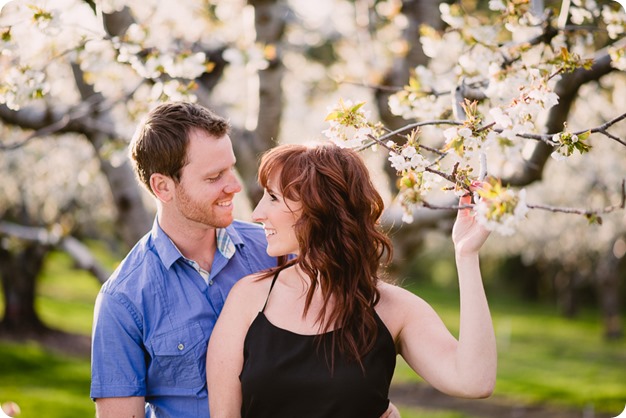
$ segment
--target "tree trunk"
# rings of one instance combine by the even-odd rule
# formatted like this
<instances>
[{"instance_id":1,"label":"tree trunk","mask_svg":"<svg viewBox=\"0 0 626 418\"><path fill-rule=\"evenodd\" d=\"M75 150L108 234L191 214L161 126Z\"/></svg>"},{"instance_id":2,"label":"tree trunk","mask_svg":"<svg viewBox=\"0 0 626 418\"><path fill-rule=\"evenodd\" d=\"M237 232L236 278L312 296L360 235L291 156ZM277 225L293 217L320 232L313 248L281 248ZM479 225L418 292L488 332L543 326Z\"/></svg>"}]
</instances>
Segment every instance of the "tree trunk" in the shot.
<instances>
[{"instance_id":1,"label":"tree trunk","mask_svg":"<svg viewBox=\"0 0 626 418\"><path fill-rule=\"evenodd\" d=\"M284 73L284 66L282 60L282 45L287 16L286 7L283 3L276 0L249 0L248 4L253 5L255 12L255 26L257 42L265 47L265 58L268 62L268 67L258 72L259 82L259 97L257 123L255 132L245 131L239 132L233 143L238 162L237 167L242 178L247 195L253 207L260 199L263 192L258 185L256 179L258 160L261 154L278 143L283 107L283 98L282 81Z\"/></svg>"},{"instance_id":2,"label":"tree trunk","mask_svg":"<svg viewBox=\"0 0 626 418\"><path fill-rule=\"evenodd\" d=\"M441 29L443 25L439 15L439 8L440 0L403 0L401 12L407 19L407 25L403 32L402 37L408 48L406 55L400 56L395 59L383 78L382 85L374 91L380 120L385 126L391 130L399 129L407 124L407 120L392 114L388 105L389 97L399 89L408 84L411 72L419 65L427 65L428 57L424 54L420 40L420 28L421 24L427 24L437 29ZM396 182L397 171L388 164L384 166L391 183L392 190Z\"/></svg>"},{"instance_id":3,"label":"tree trunk","mask_svg":"<svg viewBox=\"0 0 626 418\"><path fill-rule=\"evenodd\" d=\"M28 242L18 249L10 250L0 246L0 277L4 294L5 304L4 316L0 324L0 329L13 335L28 334L47 330L46 326L40 320L34 306L35 296L36 280L42 268L45 256L48 252L48 247L36 242Z\"/></svg>"},{"instance_id":4,"label":"tree trunk","mask_svg":"<svg viewBox=\"0 0 626 418\"><path fill-rule=\"evenodd\" d=\"M394 130L406 125L409 121L391 113L388 104L389 97L399 89L408 84L411 71L419 65L427 65L428 57L424 54L419 40L420 34L419 29L421 24L427 24L435 28L441 28L443 24L439 15L439 8L440 0L403 0L401 12L407 19L408 24L403 32L403 39L408 47L407 53L395 59L385 75L381 86L375 90L375 97L380 120L387 128ZM423 232L430 228L436 227L442 222L447 225L453 214L447 212L414 214L414 223L406 224L401 221L401 212L395 209L387 208L383 223L390 230L394 246L394 260L392 270L400 273L421 250L423 242ZM384 168L388 177L392 193L397 192L396 188L397 172L387 163Z\"/></svg>"},{"instance_id":5,"label":"tree trunk","mask_svg":"<svg viewBox=\"0 0 626 418\"><path fill-rule=\"evenodd\" d=\"M610 339L619 339L624 336L621 316L620 289L620 259L614 256L613 252L609 252L600 259L596 272L595 282L597 289L601 313L603 317L605 338Z\"/></svg>"}]
</instances>

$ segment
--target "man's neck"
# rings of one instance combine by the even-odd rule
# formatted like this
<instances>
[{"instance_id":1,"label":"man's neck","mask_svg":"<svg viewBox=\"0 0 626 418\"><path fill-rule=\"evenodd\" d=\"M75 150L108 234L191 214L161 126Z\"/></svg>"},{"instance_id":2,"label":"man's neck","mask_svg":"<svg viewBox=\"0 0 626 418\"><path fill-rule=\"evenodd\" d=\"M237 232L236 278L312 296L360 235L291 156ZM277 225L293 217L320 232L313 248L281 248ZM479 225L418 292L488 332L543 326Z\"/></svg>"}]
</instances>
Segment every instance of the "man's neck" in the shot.
<instances>
[{"instance_id":1,"label":"man's neck","mask_svg":"<svg viewBox=\"0 0 626 418\"><path fill-rule=\"evenodd\" d=\"M216 228L214 228L198 224L171 222L167 219L159 218L159 225L177 247L183 256L198 263L205 271L210 271L217 245L216 240Z\"/></svg>"}]
</instances>

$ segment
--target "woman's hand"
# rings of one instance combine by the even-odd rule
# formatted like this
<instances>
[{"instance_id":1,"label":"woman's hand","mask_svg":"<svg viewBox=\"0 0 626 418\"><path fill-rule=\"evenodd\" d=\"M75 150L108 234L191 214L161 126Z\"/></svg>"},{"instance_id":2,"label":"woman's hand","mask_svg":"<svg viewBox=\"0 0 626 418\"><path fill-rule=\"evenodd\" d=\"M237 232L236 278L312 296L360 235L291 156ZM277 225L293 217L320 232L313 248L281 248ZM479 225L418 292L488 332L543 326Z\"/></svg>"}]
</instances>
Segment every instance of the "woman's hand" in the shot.
<instances>
[{"instance_id":1,"label":"woman's hand","mask_svg":"<svg viewBox=\"0 0 626 418\"><path fill-rule=\"evenodd\" d=\"M457 256L462 255L476 254L480 249L488 237L490 232L476 221L475 215L471 213L471 208L459 209L452 233L452 236ZM459 199L459 206L469 206L471 203L471 196L469 193ZM481 183L474 182L471 188L474 190L480 187Z\"/></svg>"},{"instance_id":2,"label":"woman's hand","mask_svg":"<svg viewBox=\"0 0 626 418\"><path fill-rule=\"evenodd\" d=\"M385 412L380 418L401 418L401 416L398 410L393 403L390 402L388 408Z\"/></svg>"}]
</instances>

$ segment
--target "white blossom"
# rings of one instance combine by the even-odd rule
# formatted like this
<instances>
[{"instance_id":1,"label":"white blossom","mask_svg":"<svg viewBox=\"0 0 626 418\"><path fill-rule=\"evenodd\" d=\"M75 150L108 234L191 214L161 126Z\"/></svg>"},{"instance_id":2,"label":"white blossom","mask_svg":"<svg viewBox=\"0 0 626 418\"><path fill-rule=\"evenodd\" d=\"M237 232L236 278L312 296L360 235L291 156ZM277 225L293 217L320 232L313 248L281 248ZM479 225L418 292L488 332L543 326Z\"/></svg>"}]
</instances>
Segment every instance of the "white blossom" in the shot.
<instances>
[{"instance_id":1,"label":"white blossom","mask_svg":"<svg viewBox=\"0 0 626 418\"><path fill-rule=\"evenodd\" d=\"M495 11L502 11L506 10L506 6L503 0L490 0L489 3L489 9Z\"/></svg>"},{"instance_id":2,"label":"white blossom","mask_svg":"<svg viewBox=\"0 0 626 418\"><path fill-rule=\"evenodd\" d=\"M421 154L417 152L416 148L412 146L407 146L399 154L393 151L389 152L389 159L390 163L397 171L401 172L407 170L412 170L416 172L422 172L430 164L428 160L424 158Z\"/></svg>"},{"instance_id":3,"label":"white blossom","mask_svg":"<svg viewBox=\"0 0 626 418\"><path fill-rule=\"evenodd\" d=\"M526 216L529 209L526 203L526 191L523 189L516 193L511 190L506 190L503 194L496 202L485 199L480 199L474 206L477 221L491 231L493 231L505 236L513 234L519 224ZM490 217L490 210L493 205L504 202L515 202L514 208L502 214L496 219Z\"/></svg>"},{"instance_id":4,"label":"white blossom","mask_svg":"<svg viewBox=\"0 0 626 418\"><path fill-rule=\"evenodd\" d=\"M567 159L568 155L567 154L567 147L563 146L560 146L556 148L556 150L551 153L551 157L555 160L558 161L562 161L566 159Z\"/></svg>"},{"instance_id":5,"label":"white blossom","mask_svg":"<svg viewBox=\"0 0 626 418\"><path fill-rule=\"evenodd\" d=\"M459 16L453 16L451 12L453 10L448 3L440 3L439 8L441 15L441 19L453 28L457 28L458 29L463 27L464 21L463 17Z\"/></svg>"},{"instance_id":6,"label":"white blossom","mask_svg":"<svg viewBox=\"0 0 626 418\"><path fill-rule=\"evenodd\" d=\"M489 110L490 115L492 116L497 127L503 128L510 128L513 123L511 117L504 112L501 108L496 107Z\"/></svg>"}]
</instances>

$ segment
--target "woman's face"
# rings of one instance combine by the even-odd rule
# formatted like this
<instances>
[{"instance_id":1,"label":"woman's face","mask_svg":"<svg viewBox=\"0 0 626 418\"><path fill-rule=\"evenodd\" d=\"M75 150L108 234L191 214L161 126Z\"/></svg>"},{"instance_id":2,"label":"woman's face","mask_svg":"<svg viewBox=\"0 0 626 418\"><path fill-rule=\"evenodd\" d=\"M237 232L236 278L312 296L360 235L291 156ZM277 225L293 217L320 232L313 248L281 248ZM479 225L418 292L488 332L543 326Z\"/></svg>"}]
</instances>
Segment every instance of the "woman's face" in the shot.
<instances>
[{"instance_id":1,"label":"woman's face","mask_svg":"<svg viewBox=\"0 0 626 418\"><path fill-rule=\"evenodd\" d=\"M263 224L268 243L267 250L268 255L277 257L278 256L292 254L298 254L299 248L294 226L299 217L301 205L297 202L284 198L280 190L278 179L279 179L280 171L274 173L270 176L262 198L252 213L252 217L255 222L259 222Z\"/></svg>"}]
</instances>

